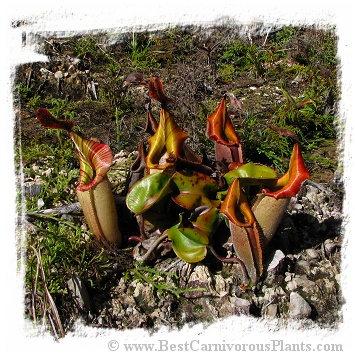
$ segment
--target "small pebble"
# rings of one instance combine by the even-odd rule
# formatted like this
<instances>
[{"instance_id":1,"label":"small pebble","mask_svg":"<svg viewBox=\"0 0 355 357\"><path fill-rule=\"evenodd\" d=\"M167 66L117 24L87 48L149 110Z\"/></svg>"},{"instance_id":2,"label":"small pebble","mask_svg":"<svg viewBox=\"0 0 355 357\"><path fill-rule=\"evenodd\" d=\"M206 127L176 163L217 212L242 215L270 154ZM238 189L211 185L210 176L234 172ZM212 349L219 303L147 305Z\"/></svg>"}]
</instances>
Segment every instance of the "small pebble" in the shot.
<instances>
[{"instance_id":1,"label":"small pebble","mask_svg":"<svg viewBox=\"0 0 355 357\"><path fill-rule=\"evenodd\" d=\"M267 317L272 318L276 318L278 313L278 308L277 304L271 304L267 306L264 311L264 316Z\"/></svg>"},{"instance_id":2,"label":"small pebble","mask_svg":"<svg viewBox=\"0 0 355 357\"><path fill-rule=\"evenodd\" d=\"M291 281L293 276L292 273L287 272L285 273L285 277L284 281L287 282Z\"/></svg>"},{"instance_id":3,"label":"small pebble","mask_svg":"<svg viewBox=\"0 0 355 357\"><path fill-rule=\"evenodd\" d=\"M270 262L267 267L267 271L271 272L275 271L279 268L283 261L284 261L285 257L284 253L280 250L276 250L270 260Z\"/></svg>"},{"instance_id":4,"label":"small pebble","mask_svg":"<svg viewBox=\"0 0 355 357\"><path fill-rule=\"evenodd\" d=\"M299 84L302 80L303 78L301 74L297 76L292 80L292 84Z\"/></svg>"},{"instance_id":5,"label":"small pebble","mask_svg":"<svg viewBox=\"0 0 355 357\"><path fill-rule=\"evenodd\" d=\"M317 259L317 261L320 257L319 253L314 249L306 249L306 252L309 258L312 259Z\"/></svg>"},{"instance_id":6,"label":"small pebble","mask_svg":"<svg viewBox=\"0 0 355 357\"><path fill-rule=\"evenodd\" d=\"M54 77L57 79L61 79L65 76L64 75L62 71L58 71L54 73Z\"/></svg>"},{"instance_id":7,"label":"small pebble","mask_svg":"<svg viewBox=\"0 0 355 357\"><path fill-rule=\"evenodd\" d=\"M335 242L329 239L327 239L324 243L324 248L327 254L329 255L333 253L336 248L340 246L340 243Z\"/></svg>"},{"instance_id":8,"label":"small pebble","mask_svg":"<svg viewBox=\"0 0 355 357\"><path fill-rule=\"evenodd\" d=\"M296 262L295 270L297 274L302 274L309 275L311 273L310 264L308 261L302 260L300 260Z\"/></svg>"},{"instance_id":9,"label":"small pebble","mask_svg":"<svg viewBox=\"0 0 355 357\"><path fill-rule=\"evenodd\" d=\"M290 296L290 300L289 313L291 318L298 319L302 319L310 317L312 310L310 306L307 302L301 295L296 292L291 292Z\"/></svg>"},{"instance_id":10,"label":"small pebble","mask_svg":"<svg viewBox=\"0 0 355 357\"><path fill-rule=\"evenodd\" d=\"M42 198L39 198L37 202L37 206L38 210L42 209L43 208L45 204Z\"/></svg>"}]
</instances>

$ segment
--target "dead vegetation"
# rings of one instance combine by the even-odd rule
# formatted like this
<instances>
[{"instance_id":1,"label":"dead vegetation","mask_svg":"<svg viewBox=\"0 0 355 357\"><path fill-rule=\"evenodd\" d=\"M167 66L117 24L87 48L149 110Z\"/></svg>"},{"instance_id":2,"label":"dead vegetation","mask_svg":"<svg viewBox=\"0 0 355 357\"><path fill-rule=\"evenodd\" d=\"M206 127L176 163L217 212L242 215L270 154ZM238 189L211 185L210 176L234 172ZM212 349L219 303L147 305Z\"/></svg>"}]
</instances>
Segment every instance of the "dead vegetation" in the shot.
<instances>
[{"instance_id":1,"label":"dead vegetation","mask_svg":"<svg viewBox=\"0 0 355 357\"><path fill-rule=\"evenodd\" d=\"M337 158L336 107L339 96L337 81L336 37L333 29L301 28L265 28L257 25L249 28L225 26L206 30L192 27L170 29L157 33L79 35L68 38L49 38L44 34L37 34L38 51L48 56L49 62L24 64L17 69L14 88L17 98L14 104L18 117L15 140L22 143L16 161L23 164L25 182L19 182L19 187L39 185L38 193L26 196L25 218L27 234L26 316L37 321L44 321L59 338L70 329L76 319L81 316L88 325L112 328L157 328L164 324L172 327L198 321L211 322L218 318L241 313L280 319L286 323L290 316L297 316L297 306L290 307L290 293L299 293L309 306L308 314L301 317L321 325L334 325L340 321L339 311L342 301L339 283L340 265L342 190ZM251 160L271 165L281 172L286 166L291 149L291 142L271 130L269 124L294 131L300 139L311 178L318 186L307 185L289 207L288 213L275 238L270 253L280 255L254 290L245 292L240 288L241 272L236 265L209 260L195 265L185 263L173 256L167 256L148 266L136 265L132 259L132 247L128 244L120 251L108 252L101 249L88 232L80 212L48 216L38 214L38 209L50 209L75 202L75 186L78 167L70 145L55 132L44 132L33 114L38 107L46 107L59 118L74 120L86 137L94 137L110 145L117 161L111 173L115 180L115 194L121 192L127 171L136 154L138 144L145 136L147 89L144 82L154 75L161 77L167 94L173 101L171 107L181 128L190 134L189 144L200 153L208 156L213 148L207 140L204 131L206 118L215 108L223 94L232 93L238 102L227 110ZM153 113L157 113L158 107L152 106ZM134 78L127 76L138 73Z\"/></svg>"}]
</instances>

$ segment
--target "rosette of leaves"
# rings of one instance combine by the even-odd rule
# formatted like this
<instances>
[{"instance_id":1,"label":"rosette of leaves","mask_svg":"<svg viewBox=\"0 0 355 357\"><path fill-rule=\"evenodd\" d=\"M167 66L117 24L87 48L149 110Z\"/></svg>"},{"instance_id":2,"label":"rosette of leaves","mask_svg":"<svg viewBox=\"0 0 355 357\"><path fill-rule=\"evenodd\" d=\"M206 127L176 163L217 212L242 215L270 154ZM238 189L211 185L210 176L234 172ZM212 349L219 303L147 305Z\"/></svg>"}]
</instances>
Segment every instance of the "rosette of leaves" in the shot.
<instances>
[{"instance_id":1,"label":"rosette of leaves","mask_svg":"<svg viewBox=\"0 0 355 357\"><path fill-rule=\"evenodd\" d=\"M292 196L296 195L303 181L310 177L303 161L299 141L295 142L289 165L288 171L279 177L273 169L264 165L244 161L242 146L227 111L226 97L223 97L216 111L206 119L206 136L215 143L215 161L206 162L186 144L187 134L178 125L173 114L168 108L172 100L165 95L162 83L158 77L152 77L148 83L149 97L161 104L158 122L154 117L148 105L146 132L150 134L148 141L140 143L138 156L130 171L126 184L125 198L127 207L136 216L140 229L139 241L150 241L146 256L153 256L152 252L164 240L169 241L175 254L187 262L194 263L204 260L210 251L222 261L227 259L218 255L214 247L222 242L220 227L227 228L228 238L233 244L235 256L228 260L240 262L245 270L251 284L255 284L262 274L265 247L273 237ZM57 120L45 108L39 108L35 114L43 127L67 130L75 145L79 156L80 174L77 194L89 226L94 235L103 242L119 246L122 240L115 203L107 174L112 162L112 153L108 145L86 139L73 131L74 122L67 120ZM250 194L258 190L257 194Z\"/></svg>"},{"instance_id":2,"label":"rosette of leaves","mask_svg":"<svg viewBox=\"0 0 355 357\"><path fill-rule=\"evenodd\" d=\"M236 255L236 261L240 262L247 273L250 284L255 284L263 272L264 249L275 233L287 208L290 198L296 195L303 181L310 178L301 154L299 143L295 143L287 172L279 178L272 168L252 162L244 162L242 147L227 111L226 97L224 97L215 112L207 118L206 129L206 136L215 143L215 160L212 164L206 162L185 143L188 136L178 125L168 107L171 100L165 95L162 83L158 77L153 77L148 84L150 97L161 104L159 123L148 109L146 132L152 134L147 143L141 143L137 161L132 167L126 199L127 207L140 219L141 235L142 240L152 235L157 242L167 239L172 242L172 248L178 257L190 263L199 262L206 258L209 250L222 260L215 252L213 247L220 242L220 235L216 233L221 225L227 226ZM253 205L250 193L252 186L258 190Z\"/></svg>"}]
</instances>

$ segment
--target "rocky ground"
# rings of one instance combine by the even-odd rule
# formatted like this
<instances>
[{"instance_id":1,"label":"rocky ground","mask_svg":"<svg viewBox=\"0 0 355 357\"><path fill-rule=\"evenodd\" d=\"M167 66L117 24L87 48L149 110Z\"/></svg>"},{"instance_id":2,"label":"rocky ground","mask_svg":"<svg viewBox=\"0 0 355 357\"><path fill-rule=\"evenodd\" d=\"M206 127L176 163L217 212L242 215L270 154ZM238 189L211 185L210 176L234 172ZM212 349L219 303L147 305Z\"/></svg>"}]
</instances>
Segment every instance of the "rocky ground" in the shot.
<instances>
[{"instance_id":1,"label":"rocky ground","mask_svg":"<svg viewBox=\"0 0 355 357\"><path fill-rule=\"evenodd\" d=\"M342 320L341 309L343 302L340 283L341 263L342 194L335 185L318 188L306 183L301 193L291 204L289 210L270 247L264 277L252 290L244 290L242 286L243 276L239 264L213 262L195 264L188 264L175 257L159 260L150 267L163 274L153 278L149 271L143 269L132 277L122 276L113 281L109 281L104 291L91 292L88 303L93 314L85 315L88 325L114 327L119 329L140 327L157 328L163 325L171 327L180 327L187 323L203 322L208 323L232 315L244 314L262 318L267 317L279 319L285 323L294 319L313 321L324 327L335 327ZM79 303L84 306L85 301ZM187 292L182 291L193 288Z\"/></svg>"},{"instance_id":2,"label":"rocky ground","mask_svg":"<svg viewBox=\"0 0 355 357\"><path fill-rule=\"evenodd\" d=\"M125 329L142 328L156 329L162 326L174 328L183 326L187 323L203 322L208 324L224 317L242 314L263 318L267 317L277 319L285 324L295 319L315 323L322 327L336 327L342 320L341 308L343 303L340 281L341 272L342 222L342 206L343 192L341 182L336 178L326 185L320 185L312 181L306 181L297 197L292 199L288 210L266 254L265 273L255 287L245 289L243 271L238 263L223 263L211 257L198 264L189 264L171 254L143 265L134 264L132 249L115 252L114 264L107 270L107 274L99 288L90 288L80 277L75 276L68 281L70 304L67 296L62 304L73 324L79 317L89 326ZM131 154L121 151L116 160L126 160ZM61 219L68 219L68 214L63 214ZM36 186L33 181L29 187Z\"/></svg>"},{"instance_id":3,"label":"rocky ground","mask_svg":"<svg viewBox=\"0 0 355 357\"><path fill-rule=\"evenodd\" d=\"M211 257L198 264L189 264L170 254L145 265L134 264L131 248L115 253L114 262L108 270L99 287L91 287L75 274L67 283L68 296L56 299L63 320L69 329L79 317L89 326L124 329L139 328L157 329L162 326L180 327L188 323L204 322L208 324L228 316L243 314L257 317L278 319L286 324L294 319L313 322L322 327L336 327L342 320L341 310L343 302L340 283L342 246L342 209L343 191L341 178L334 169L311 163L312 181L306 181L297 197L293 199L265 257L265 273L255 287L245 290L242 271L238 263L223 263ZM38 63L21 66L18 70L18 82L31 83L39 96L49 95L77 103L75 121L85 135L96 137L110 144L116 154L115 160L132 160L144 127L145 118L144 103L144 87L128 86L123 82L128 73L118 72L113 79L103 72L90 53L80 59L69 57L64 50L66 42L61 40L45 40L43 46L51 56L49 63ZM185 110L182 117L190 114L197 120L183 122L182 127L192 134L191 143L198 142L198 106L195 102L205 96L219 100L221 93L237 88L239 97L243 103L243 111L249 105L261 118L273 104L283 99L275 79L239 77L237 83L218 81L211 73L211 63L206 63L206 52L194 50L189 58L187 54L191 47L180 49L186 56L182 66L175 65L159 70L169 94L176 99L173 110ZM32 139L45 143L57 138L44 135L34 116L33 106L15 106L21 129L18 140L29 146ZM120 150L116 135L117 123L112 108L122 104L117 101L110 106L102 102L108 98L98 98L96 93L105 93L116 97L133 98L131 112L125 114L120 122L121 139L126 142L124 150ZM314 148L336 162L336 147ZM306 84L288 77L290 91L298 92ZM36 186L37 182L29 180L23 184ZM233 119L239 124L238 114ZM100 50L105 53L106 47L102 46Z\"/></svg>"}]
</instances>

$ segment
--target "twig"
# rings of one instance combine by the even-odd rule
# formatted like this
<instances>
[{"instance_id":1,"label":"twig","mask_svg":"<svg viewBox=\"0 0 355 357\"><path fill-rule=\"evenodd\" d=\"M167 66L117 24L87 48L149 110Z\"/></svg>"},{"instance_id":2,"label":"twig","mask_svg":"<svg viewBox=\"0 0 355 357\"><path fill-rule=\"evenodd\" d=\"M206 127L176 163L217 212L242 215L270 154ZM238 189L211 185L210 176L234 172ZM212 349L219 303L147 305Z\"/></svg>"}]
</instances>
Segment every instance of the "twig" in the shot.
<instances>
[{"instance_id":1,"label":"twig","mask_svg":"<svg viewBox=\"0 0 355 357\"><path fill-rule=\"evenodd\" d=\"M288 51L295 50L298 48L291 47L290 48L280 49L275 51L275 53L280 52Z\"/></svg>"},{"instance_id":2,"label":"twig","mask_svg":"<svg viewBox=\"0 0 355 357\"><path fill-rule=\"evenodd\" d=\"M207 55L207 65L209 66L211 63L211 54L215 48L221 44L224 40L223 38L222 40L218 42L211 46L207 45L206 47L205 43L202 47L198 47L201 49L205 51L206 51Z\"/></svg>"},{"instance_id":3,"label":"twig","mask_svg":"<svg viewBox=\"0 0 355 357\"><path fill-rule=\"evenodd\" d=\"M32 312L33 320L36 321L36 313L35 306L36 302L37 286L39 270L39 263L37 259L36 272L34 286L32 293Z\"/></svg>"},{"instance_id":4,"label":"twig","mask_svg":"<svg viewBox=\"0 0 355 357\"><path fill-rule=\"evenodd\" d=\"M147 251L143 256L139 256L135 259L139 262L143 262L146 261L154 250L164 239L168 237L168 235L167 234L163 234L158 238L157 238Z\"/></svg>"},{"instance_id":5,"label":"twig","mask_svg":"<svg viewBox=\"0 0 355 357\"><path fill-rule=\"evenodd\" d=\"M330 189L326 188L323 186L311 180L307 179L304 183L305 184L307 184L316 188L320 190L321 191L329 193L333 193Z\"/></svg>"},{"instance_id":6,"label":"twig","mask_svg":"<svg viewBox=\"0 0 355 357\"><path fill-rule=\"evenodd\" d=\"M98 100L98 98L96 90L95 82L91 80L91 81L88 82L88 86L87 87L90 95L93 101L94 100Z\"/></svg>"},{"instance_id":7,"label":"twig","mask_svg":"<svg viewBox=\"0 0 355 357\"><path fill-rule=\"evenodd\" d=\"M54 322L50 314L49 313L48 317L50 324L52 328L54 335L55 333L55 337L58 341L59 337L56 330ZM64 337L63 335L62 337Z\"/></svg>"},{"instance_id":8,"label":"twig","mask_svg":"<svg viewBox=\"0 0 355 357\"><path fill-rule=\"evenodd\" d=\"M59 335L55 329L54 330L55 334L60 336L60 338L65 336L64 330L61 322L59 314L53 299L47 287L44 270L40 253L40 251L37 251L32 245L32 248L34 251L36 255L39 268L43 282L43 286L45 291L45 296L48 300L51 309L53 313L54 319L56 325L59 330ZM44 305L44 313L46 313L46 301Z\"/></svg>"},{"instance_id":9,"label":"twig","mask_svg":"<svg viewBox=\"0 0 355 357\"><path fill-rule=\"evenodd\" d=\"M180 259L179 259L175 261L174 261L168 266L164 268L164 271L167 272L171 269L178 265L179 264L183 263L184 262Z\"/></svg>"},{"instance_id":10,"label":"twig","mask_svg":"<svg viewBox=\"0 0 355 357\"><path fill-rule=\"evenodd\" d=\"M81 206L79 202L76 202L71 204L49 209L39 210L31 212L26 213L30 215L37 214L41 214L45 215L56 214L60 215L64 214L73 213L80 213L82 210Z\"/></svg>"},{"instance_id":11,"label":"twig","mask_svg":"<svg viewBox=\"0 0 355 357\"><path fill-rule=\"evenodd\" d=\"M264 47L268 38L269 34L271 30L271 26L267 31L264 41L262 45L262 47Z\"/></svg>"},{"instance_id":12,"label":"twig","mask_svg":"<svg viewBox=\"0 0 355 357\"><path fill-rule=\"evenodd\" d=\"M32 216L36 216L34 217L40 218L52 220L68 226L74 229L78 229L79 227L79 226L72 222L53 216L55 215L43 214L31 213L27 213L27 215ZM40 230L45 231L45 230L38 227L36 227L36 230Z\"/></svg>"}]
</instances>

